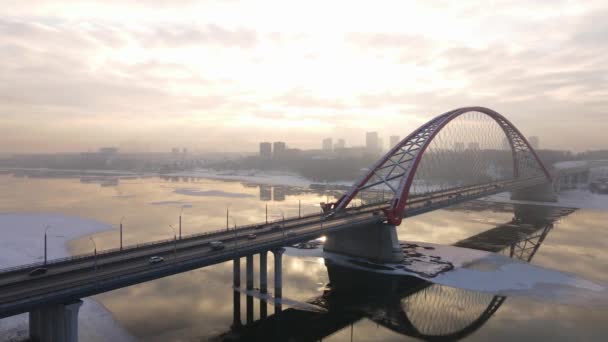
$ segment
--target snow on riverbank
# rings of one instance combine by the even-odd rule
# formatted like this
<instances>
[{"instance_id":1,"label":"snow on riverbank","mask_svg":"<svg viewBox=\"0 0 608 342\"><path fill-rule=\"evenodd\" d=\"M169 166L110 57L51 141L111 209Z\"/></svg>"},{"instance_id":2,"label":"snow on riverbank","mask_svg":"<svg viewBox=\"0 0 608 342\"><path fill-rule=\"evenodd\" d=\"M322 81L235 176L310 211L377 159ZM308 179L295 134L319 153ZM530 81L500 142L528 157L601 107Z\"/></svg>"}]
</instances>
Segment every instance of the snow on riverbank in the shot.
<instances>
[{"instance_id":1,"label":"snow on riverbank","mask_svg":"<svg viewBox=\"0 0 608 342\"><path fill-rule=\"evenodd\" d=\"M570 274L534 265L499 254L459 247L416 242L402 242L407 257L402 263L376 263L363 259L333 253L323 252L322 248L306 249L286 248L286 254L313 257L323 257L327 262L349 268L397 276L413 276L436 284L505 296L524 296L559 303L592 307L608 307L608 289L605 284L601 284Z\"/></svg>"},{"instance_id":2,"label":"snow on riverbank","mask_svg":"<svg viewBox=\"0 0 608 342\"><path fill-rule=\"evenodd\" d=\"M26 264L43 261L43 240L45 227L49 226L47 232L48 240L47 247L49 259L61 258L69 256L66 243L70 240L104 230L111 229L109 225L91 220L55 214L12 214L0 214L0 232L2 236L0 243L0 269ZM111 313L100 304L89 298L84 298L79 315L79 337L81 341L110 341L117 342L135 341L113 318ZM28 314L22 314L0 320L0 336L2 341L22 341L28 337Z\"/></svg>"},{"instance_id":3,"label":"snow on riverbank","mask_svg":"<svg viewBox=\"0 0 608 342\"><path fill-rule=\"evenodd\" d=\"M597 210L608 210L608 195L604 194L596 194L584 189L574 189L560 192L558 202L543 202L527 201L511 200L509 192L500 193L480 199L493 202L509 203L528 204L550 206Z\"/></svg>"}]
</instances>

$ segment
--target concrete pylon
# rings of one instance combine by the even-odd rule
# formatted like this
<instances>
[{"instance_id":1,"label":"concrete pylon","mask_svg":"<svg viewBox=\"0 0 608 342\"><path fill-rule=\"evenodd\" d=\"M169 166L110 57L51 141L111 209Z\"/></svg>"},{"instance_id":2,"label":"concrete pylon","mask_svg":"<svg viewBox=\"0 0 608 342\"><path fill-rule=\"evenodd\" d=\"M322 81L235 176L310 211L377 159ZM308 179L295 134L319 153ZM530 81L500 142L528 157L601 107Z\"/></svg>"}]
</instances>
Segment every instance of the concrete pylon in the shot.
<instances>
[{"instance_id":1,"label":"concrete pylon","mask_svg":"<svg viewBox=\"0 0 608 342\"><path fill-rule=\"evenodd\" d=\"M511 199L514 200L539 201L540 202L558 202L558 197L552 183L546 183L530 187L511 191Z\"/></svg>"},{"instance_id":2,"label":"concrete pylon","mask_svg":"<svg viewBox=\"0 0 608 342\"><path fill-rule=\"evenodd\" d=\"M275 313L278 313L282 311L282 305L281 301L282 295L282 255L286 250L283 248L273 249L272 251L274 255L274 283L275 305Z\"/></svg>"},{"instance_id":3,"label":"concrete pylon","mask_svg":"<svg viewBox=\"0 0 608 342\"><path fill-rule=\"evenodd\" d=\"M78 342L78 313L83 301L79 300L73 303L52 305L32 310L29 314L30 339L34 341L47 342Z\"/></svg>"},{"instance_id":4,"label":"concrete pylon","mask_svg":"<svg viewBox=\"0 0 608 342\"><path fill-rule=\"evenodd\" d=\"M399 243L396 227L393 225L382 223L376 224L367 224L354 226L350 228L327 234L327 239L324 246L324 251L340 254L363 258L378 262L402 262L404 255Z\"/></svg>"}]
</instances>

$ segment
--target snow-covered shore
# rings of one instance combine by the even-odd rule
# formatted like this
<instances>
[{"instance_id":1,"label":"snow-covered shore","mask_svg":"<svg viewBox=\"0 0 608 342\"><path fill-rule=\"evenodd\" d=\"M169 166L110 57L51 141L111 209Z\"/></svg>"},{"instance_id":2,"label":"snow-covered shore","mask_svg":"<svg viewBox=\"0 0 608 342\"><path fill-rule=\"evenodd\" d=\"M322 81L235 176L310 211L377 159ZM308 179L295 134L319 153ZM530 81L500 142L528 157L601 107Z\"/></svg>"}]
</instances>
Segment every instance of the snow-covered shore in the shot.
<instances>
[{"instance_id":1,"label":"snow-covered shore","mask_svg":"<svg viewBox=\"0 0 608 342\"><path fill-rule=\"evenodd\" d=\"M584 189L574 189L560 192L558 198L558 202L543 202L527 201L511 200L509 192L500 193L495 195L489 196L482 199L493 202L527 204L550 206L597 210L608 210L608 195L604 194L596 194Z\"/></svg>"},{"instance_id":2,"label":"snow-covered shore","mask_svg":"<svg viewBox=\"0 0 608 342\"><path fill-rule=\"evenodd\" d=\"M45 230L48 225L47 234L48 238L47 247L49 259L66 257L70 255L66 245L70 240L112 228L109 225L91 220L55 214L19 214L5 213L0 215L0 232L3 237L0 241L0 269L42 261L43 257L43 239ZM100 304L90 298L84 298L79 315L79 337L81 341L102 342L102 341L125 342L134 340L114 319L111 313ZM28 338L28 314L22 314L0 320L0 341L22 341Z\"/></svg>"}]
</instances>

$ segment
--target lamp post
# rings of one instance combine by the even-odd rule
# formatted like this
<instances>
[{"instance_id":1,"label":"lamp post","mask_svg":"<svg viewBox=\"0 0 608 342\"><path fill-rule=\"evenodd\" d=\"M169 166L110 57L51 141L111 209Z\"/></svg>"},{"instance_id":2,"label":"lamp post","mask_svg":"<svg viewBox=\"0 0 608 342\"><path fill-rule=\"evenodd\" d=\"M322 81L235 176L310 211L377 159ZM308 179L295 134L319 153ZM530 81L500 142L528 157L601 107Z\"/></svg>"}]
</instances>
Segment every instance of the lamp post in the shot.
<instances>
[{"instance_id":1,"label":"lamp post","mask_svg":"<svg viewBox=\"0 0 608 342\"><path fill-rule=\"evenodd\" d=\"M94 270L96 273L97 269L97 249L96 244L93 238L94 237L89 237L90 241L93 243L94 247Z\"/></svg>"},{"instance_id":2,"label":"lamp post","mask_svg":"<svg viewBox=\"0 0 608 342\"><path fill-rule=\"evenodd\" d=\"M119 227L120 231L120 251L124 250L123 249L123 221L125 217L123 216L120 221Z\"/></svg>"},{"instance_id":3,"label":"lamp post","mask_svg":"<svg viewBox=\"0 0 608 342\"><path fill-rule=\"evenodd\" d=\"M226 230L230 229L229 228L229 205L226 209Z\"/></svg>"},{"instance_id":4,"label":"lamp post","mask_svg":"<svg viewBox=\"0 0 608 342\"><path fill-rule=\"evenodd\" d=\"M49 228L51 228L50 224L45 227L44 238L44 265L48 264L47 263L47 232Z\"/></svg>"},{"instance_id":5,"label":"lamp post","mask_svg":"<svg viewBox=\"0 0 608 342\"><path fill-rule=\"evenodd\" d=\"M301 218L301 200L298 200L298 217Z\"/></svg>"},{"instance_id":6,"label":"lamp post","mask_svg":"<svg viewBox=\"0 0 608 342\"><path fill-rule=\"evenodd\" d=\"M177 247L177 237L175 229L172 225L169 225L169 226L172 230L174 234L174 258L176 257Z\"/></svg>"},{"instance_id":7,"label":"lamp post","mask_svg":"<svg viewBox=\"0 0 608 342\"><path fill-rule=\"evenodd\" d=\"M179 238L181 241L182 237L182 215L184 207L182 206L180 210L179 221Z\"/></svg>"}]
</instances>

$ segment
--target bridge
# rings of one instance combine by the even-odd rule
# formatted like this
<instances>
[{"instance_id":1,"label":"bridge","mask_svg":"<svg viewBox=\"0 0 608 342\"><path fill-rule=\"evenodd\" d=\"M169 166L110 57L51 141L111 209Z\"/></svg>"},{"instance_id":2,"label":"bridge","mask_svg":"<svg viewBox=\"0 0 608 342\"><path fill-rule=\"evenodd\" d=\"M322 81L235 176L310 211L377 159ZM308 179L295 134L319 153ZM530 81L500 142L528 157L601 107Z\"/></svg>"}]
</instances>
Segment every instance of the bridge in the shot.
<instances>
[{"instance_id":1,"label":"bridge","mask_svg":"<svg viewBox=\"0 0 608 342\"><path fill-rule=\"evenodd\" d=\"M325 260L330 282L323 294L307 302L312 305L325 310L306 310L291 308L266 316L264 308L266 301L260 298L260 319L254 322L252 313L253 300L248 292L246 322L241 322L240 307L240 292L235 292L234 303L234 320L230 330L216 337L221 341L246 341L271 339L283 341L321 341L363 319L368 319L397 334L432 341L453 341L471 335L485 324L507 299L503 296L475 292L429 283L418 278L380 274L369 271L355 270L336 265ZM555 221L572 213L575 209L557 208L547 208L540 210L524 205L514 205L514 218L510 221L455 243L455 246L500 253L515 259L530 262L533 258L552 229Z\"/></svg>"},{"instance_id":2,"label":"bridge","mask_svg":"<svg viewBox=\"0 0 608 342\"><path fill-rule=\"evenodd\" d=\"M268 250L275 254L275 296L281 296L281 247L326 236L325 251L363 257L379 262L404 260L404 256L398 241L396 230L402 219L501 192L510 191L513 198L544 201L555 199L549 173L525 138L506 118L494 111L483 107L466 107L442 114L412 132L363 174L353 187L334 203L322 203L322 213L212 232L107 251L0 270L0 318L26 312L30 313L30 337L44 341L77 341L77 314L81 298L171 275L232 260L234 265L234 286L240 286L240 258L246 257L246 277L248 290L253 286L253 254L260 254L260 281L262 292L267 291L266 261ZM37 277L29 276L30 271L40 267L48 268L47 274ZM150 256L163 256L167 261L150 265ZM211 241L222 241L225 247L218 251L211 246ZM359 206L354 206L353 198L361 199ZM256 239L250 239L249 234L256 234Z\"/></svg>"}]
</instances>

